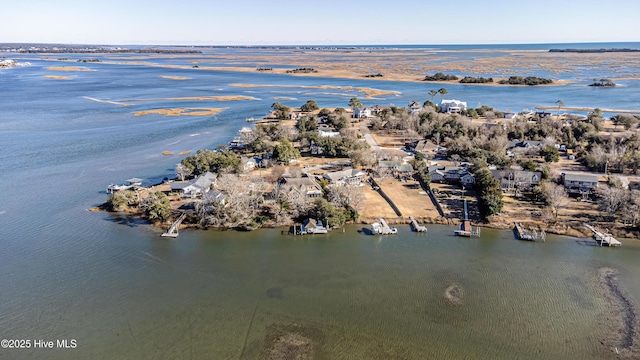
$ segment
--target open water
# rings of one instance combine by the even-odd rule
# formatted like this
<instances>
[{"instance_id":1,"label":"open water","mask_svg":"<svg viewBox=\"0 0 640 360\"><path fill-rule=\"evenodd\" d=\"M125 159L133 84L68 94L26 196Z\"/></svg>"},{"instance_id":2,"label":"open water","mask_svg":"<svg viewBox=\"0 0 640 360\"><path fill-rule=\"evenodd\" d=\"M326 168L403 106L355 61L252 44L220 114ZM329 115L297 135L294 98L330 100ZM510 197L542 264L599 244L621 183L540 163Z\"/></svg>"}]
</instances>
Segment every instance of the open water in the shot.
<instances>
[{"instance_id":1,"label":"open water","mask_svg":"<svg viewBox=\"0 0 640 360\"><path fill-rule=\"evenodd\" d=\"M597 296L597 269L607 266L620 270L620 281L634 299L640 299L640 244L627 239L618 250L588 246L582 239L548 236L546 243L518 242L510 231L483 230L480 240L451 237L454 228L430 225L428 235L417 235L404 226L397 237L376 237L357 232L357 225L325 236L297 237L281 235L279 229L242 233L231 231L183 231L177 240L166 240L145 222L114 215L86 210L106 200L105 185L135 176L151 185L170 175L181 157L162 155L162 151L182 152L228 143L249 116L262 117L276 97L296 98L280 102L297 106L312 98L322 106L347 106L349 99L361 93L301 87L309 85L339 85L397 90L402 94L364 102L371 105L393 103L401 107L412 100L425 101L430 84L312 78L91 63L78 64L96 71L64 73L75 77L68 81L44 79L49 65L67 65L30 55L6 56L31 61L31 66L0 71L0 338L42 340L77 339L76 349L0 349L0 358L13 359L31 358L154 359L169 358L260 359L271 335L280 331L296 331L313 340L319 359L603 359L615 357L599 341L612 336L601 323L606 303ZM554 103L558 98L573 106L638 109L639 82L628 81L616 89L594 89L576 83L567 86L536 88L447 86L450 94L475 106L475 102L513 111ZM160 107L228 107L226 111L207 117L134 116L131 112ZM260 100L219 102L151 100L125 107L92 101L85 98L114 101L214 95L250 95ZM451 284L461 288L461 303L452 305L443 295ZM284 85L288 87L236 88L232 83ZM190 77L186 82L163 79L166 75Z\"/></svg>"}]
</instances>

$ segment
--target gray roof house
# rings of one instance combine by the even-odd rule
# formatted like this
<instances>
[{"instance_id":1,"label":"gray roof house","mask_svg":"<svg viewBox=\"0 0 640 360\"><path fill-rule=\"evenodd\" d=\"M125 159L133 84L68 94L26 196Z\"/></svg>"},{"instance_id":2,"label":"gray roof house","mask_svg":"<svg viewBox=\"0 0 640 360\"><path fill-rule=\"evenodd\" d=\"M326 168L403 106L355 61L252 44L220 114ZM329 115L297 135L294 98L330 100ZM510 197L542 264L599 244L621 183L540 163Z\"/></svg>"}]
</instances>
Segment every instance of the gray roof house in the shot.
<instances>
[{"instance_id":1,"label":"gray roof house","mask_svg":"<svg viewBox=\"0 0 640 360\"><path fill-rule=\"evenodd\" d=\"M365 172L355 169L349 168L341 171L334 172L328 173L323 175L323 178L327 179L330 184L341 185L361 185Z\"/></svg>"},{"instance_id":2,"label":"gray roof house","mask_svg":"<svg viewBox=\"0 0 640 360\"><path fill-rule=\"evenodd\" d=\"M564 185L568 192L586 192L595 190L597 188L598 180L597 176L592 175L588 175L567 173L563 173L562 178Z\"/></svg>"},{"instance_id":3,"label":"gray roof house","mask_svg":"<svg viewBox=\"0 0 640 360\"><path fill-rule=\"evenodd\" d=\"M322 196L322 189L312 178L308 177L302 177L300 178L283 178L281 182L283 189L287 191L296 191L304 195L308 198L316 198Z\"/></svg>"},{"instance_id":4,"label":"gray roof house","mask_svg":"<svg viewBox=\"0 0 640 360\"><path fill-rule=\"evenodd\" d=\"M526 189L528 190L539 184L541 179L542 173L538 171L508 170L491 170L493 177L500 181L500 184L503 189Z\"/></svg>"},{"instance_id":5,"label":"gray roof house","mask_svg":"<svg viewBox=\"0 0 640 360\"><path fill-rule=\"evenodd\" d=\"M171 190L181 193L182 197L189 198L193 198L201 196L208 192L211 188L211 186L215 184L217 179L216 175L210 172L207 172L190 181L186 182L175 182L171 184Z\"/></svg>"}]
</instances>

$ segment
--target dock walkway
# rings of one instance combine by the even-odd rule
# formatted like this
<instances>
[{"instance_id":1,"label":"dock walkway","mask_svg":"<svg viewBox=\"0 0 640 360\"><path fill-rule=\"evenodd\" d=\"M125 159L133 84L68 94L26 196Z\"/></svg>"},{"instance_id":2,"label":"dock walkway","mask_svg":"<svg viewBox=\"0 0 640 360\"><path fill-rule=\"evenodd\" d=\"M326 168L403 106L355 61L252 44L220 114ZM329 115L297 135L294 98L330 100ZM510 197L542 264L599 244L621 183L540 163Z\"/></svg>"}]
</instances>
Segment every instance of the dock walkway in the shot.
<instances>
[{"instance_id":1,"label":"dock walkway","mask_svg":"<svg viewBox=\"0 0 640 360\"><path fill-rule=\"evenodd\" d=\"M427 232L427 228L424 226L419 225L415 218L412 216L410 216L412 226L416 232Z\"/></svg>"},{"instance_id":2,"label":"dock walkway","mask_svg":"<svg viewBox=\"0 0 640 360\"><path fill-rule=\"evenodd\" d=\"M179 226L186 216L186 212L183 212L180 216L171 226L168 231L162 234L161 236L164 237L171 237L175 238L178 237L178 228Z\"/></svg>"},{"instance_id":3,"label":"dock walkway","mask_svg":"<svg viewBox=\"0 0 640 360\"><path fill-rule=\"evenodd\" d=\"M545 231L541 229L540 233L535 230L530 230L523 228L519 222L515 222L515 226L518 236L519 240L538 241L545 241L546 235Z\"/></svg>"},{"instance_id":4,"label":"dock walkway","mask_svg":"<svg viewBox=\"0 0 640 360\"><path fill-rule=\"evenodd\" d=\"M585 223L584 222L584 226L590 229L594 233L594 237L597 243L601 246L605 245L612 247L619 247L622 245L621 242L614 238L611 234L607 233L603 233L599 231L589 224Z\"/></svg>"}]
</instances>

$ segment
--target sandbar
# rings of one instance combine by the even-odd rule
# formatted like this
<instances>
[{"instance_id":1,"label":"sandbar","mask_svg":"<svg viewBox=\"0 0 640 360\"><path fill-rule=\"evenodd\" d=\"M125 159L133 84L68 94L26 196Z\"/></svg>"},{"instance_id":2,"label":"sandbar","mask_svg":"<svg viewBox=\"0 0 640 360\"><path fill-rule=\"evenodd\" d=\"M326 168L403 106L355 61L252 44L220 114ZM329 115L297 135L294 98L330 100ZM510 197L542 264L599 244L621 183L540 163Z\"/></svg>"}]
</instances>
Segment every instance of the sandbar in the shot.
<instances>
[{"instance_id":1,"label":"sandbar","mask_svg":"<svg viewBox=\"0 0 640 360\"><path fill-rule=\"evenodd\" d=\"M164 98L153 98L139 99L135 99L119 100L122 102L133 102L156 101L255 101L260 99L251 96L237 95L227 95L225 96L208 96L186 97Z\"/></svg>"},{"instance_id":2,"label":"sandbar","mask_svg":"<svg viewBox=\"0 0 640 360\"><path fill-rule=\"evenodd\" d=\"M73 78L73 76L52 75L51 75L44 75L43 78L59 80L69 80Z\"/></svg>"},{"instance_id":3,"label":"sandbar","mask_svg":"<svg viewBox=\"0 0 640 360\"><path fill-rule=\"evenodd\" d=\"M364 94L366 99L372 99L377 96L386 95L399 95L401 92L390 90L385 90L372 88L368 88L348 86L320 85L309 85L305 86L293 85L284 85L262 84L251 84L237 83L233 83L229 85L234 87L251 88L267 87L288 88L317 89L339 90L346 91L356 91Z\"/></svg>"},{"instance_id":4,"label":"sandbar","mask_svg":"<svg viewBox=\"0 0 640 360\"><path fill-rule=\"evenodd\" d=\"M177 76L170 76L166 75L168 76L161 76L161 78L173 80L182 81L186 80L190 80L192 78Z\"/></svg>"},{"instance_id":5,"label":"sandbar","mask_svg":"<svg viewBox=\"0 0 640 360\"><path fill-rule=\"evenodd\" d=\"M95 71L88 68L79 66L50 66L46 68L46 69L50 71L57 71L76 72L90 72Z\"/></svg>"},{"instance_id":6,"label":"sandbar","mask_svg":"<svg viewBox=\"0 0 640 360\"><path fill-rule=\"evenodd\" d=\"M216 114L226 109L227 108L162 108L160 109L154 109L132 112L136 116L143 116L153 114L171 116L211 116Z\"/></svg>"}]
</instances>

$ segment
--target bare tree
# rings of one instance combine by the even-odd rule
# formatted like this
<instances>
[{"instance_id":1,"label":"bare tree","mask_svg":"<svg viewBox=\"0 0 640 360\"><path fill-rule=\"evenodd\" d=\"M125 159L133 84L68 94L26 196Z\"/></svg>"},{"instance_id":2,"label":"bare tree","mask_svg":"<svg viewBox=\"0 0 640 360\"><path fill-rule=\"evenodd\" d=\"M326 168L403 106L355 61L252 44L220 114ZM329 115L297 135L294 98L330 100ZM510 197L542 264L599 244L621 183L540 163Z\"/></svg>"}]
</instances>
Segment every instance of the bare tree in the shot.
<instances>
[{"instance_id":1,"label":"bare tree","mask_svg":"<svg viewBox=\"0 0 640 360\"><path fill-rule=\"evenodd\" d=\"M364 192L360 186L354 185L346 185L344 186L332 185L328 187L328 198L331 203L335 205L344 207L349 206L357 210L361 211L364 207L366 200Z\"/></svg>"},{"instance_id":2,"label":"bare tree","mask_svg":"<svg viewBox=\"0 0 640 360\"><path fill-rule=\"evenodd\" d=\"M564 186L557 184L549 182L543 182L541 185L541 189L546 201L553 209L555 218L557 219L559 210L566 205L568 198L567 193Z\"/></svg>"},{"instance_id":3,"label":"bare tree","mask_svg":"<svg viewBox=\"0 0 640 360\"><path fill-rule=\"evenodd\" d=\"M302 177L302 168L298 165L294 165L289 167L289 174L294 178L298 178Z\"/></svg>"},{"instance_id":4,"label":"bare tree","mask_svg":"<svg viewBox=\"0 0 640 360\"><path fill-rule=\"evenodd\" d=\"M181 181L184 181L185 177L187 177L191 175L192 173L191 169L190 169L182 164L183 163L177 163L175 167L175 172L181 179Z\"/></svg>"},{"instance_id":5,"label":"bare tree","mask_svg":"<svg viewBox=\"0 0 640 360\"><path fill-rule=\"evenodd\" d=\"M629 194L627 190L623 188L607 186L598 187L597 193L600 199L599 201L599 205L602 211L613 216L617 213L628 200L629 198Z\"/></svg>"}]
</instances>

